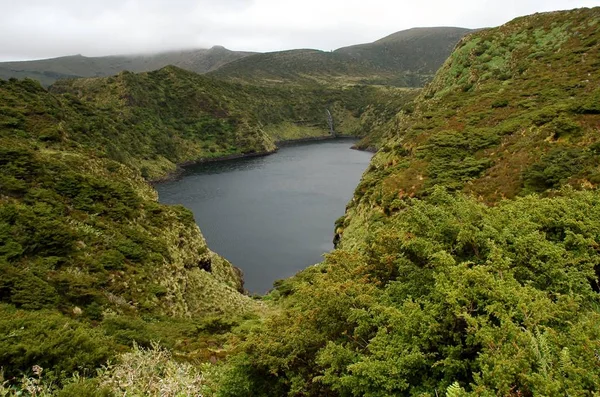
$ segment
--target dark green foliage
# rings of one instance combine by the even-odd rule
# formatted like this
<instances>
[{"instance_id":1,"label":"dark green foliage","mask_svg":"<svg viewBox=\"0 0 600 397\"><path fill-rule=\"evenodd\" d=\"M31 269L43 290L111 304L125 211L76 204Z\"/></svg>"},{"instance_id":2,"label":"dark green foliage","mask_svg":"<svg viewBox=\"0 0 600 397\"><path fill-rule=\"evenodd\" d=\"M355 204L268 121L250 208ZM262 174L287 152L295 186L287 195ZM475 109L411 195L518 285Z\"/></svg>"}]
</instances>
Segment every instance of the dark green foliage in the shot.
<instances>
[{"instance_id":1,"label":"dark green foliage","mask_svg":"<svg viewBox=\"0 0 600 397\"><path fill-rule=\"evenodd\" d=\"M122 270L124 267L126 261L126 257L118 250L112 249L108 250L101 255L99 259L99 263L103 269L110 270Z\"/></svg>"},{"instance_id":2,"label":"dark green foliage","mask_svg":"<svg viewBox=\"0 0 600 397\"><path fill-rule=\"evenodd\" d=\"M493 102L491 105L492 108L502 108L508 106L509 103L507 99L500 99L500 100Z\"/></svg>"},{"instance_id":3,"label":"dark green foliage","mask_svg":"<svg viewBox=\"0 0 600 397\"><path fill-rule=\"evenodd\" d=\"M92 379L84 379L77 382L69 383L56 393L57 397L111 397L114 395L111 390L107 387L101 387L97 384L98 382Z\"/></svg>"},{"instance_id":4,"label":"dark green foliage","mask_svg":"<svg viewBox=\"0 0 600 397\"><path fill-rule=\"evenodd\" d=\"M599 8L536 15L518 19L502 27L475 32L461 43L409 111L401 111L386 123L382 148L373 159L343 217L336 222L336 250L328 255L324 262L278 284L269 297L278 306L262 323L237 335L243 342L221 375L222 395L406 396L461 395L485 396L588 395L599 394L600 310L600 196L598 192L598 119L592 105L600 79L591 62L582 63L582 56L597 59Z\"/></svg>"},{"instance_id":5,"label":"dark green foliage","mask_svg":"<svg viewBox=\"0 0 600 397\"><path fill-rule=\"evenodd\" d=\"M600 89L596 89L593 94L588 97L585 101L575 106L575 112L582 114L600 114Z\"/></svg>"},{"instance_id":6,"label":"dark green foliage","mask_svg":"<svg viewBox=\"0 0 600 397\"><path fill-rule=\"evenodd\" d=\"M8 305L0 304L0 362L7 377L20 376L19 370L29 371L33 365L38 365L53 373L58 378L63 371L67 376L76 371L91 371L96 367L105 363L108 358L112 356L114 347L113 343L100 332L59 313L50 310L34 311L17 310Z\"/></svg>"},{"instance_id":7,"label":"dark green foliage","mask_svg":"<svg viewBox=\"0 0 600 397\"><path fill-rule=\"evenodd\" d=\"M556 149L551 151L530 167L523 175L526 187L532 191L541 192L561 186L568 181L568 179L577 174L581 171L584 165L589 159L589 152L574 148L572 149L562 149Z\"/></svg>"},{"instance_id":8,"label":"dark green foliage","mask_svg":"<svg viewBox=\"0 0 600 397\"><path fill-rule=\"evenodd\" d=\"M284 311L273 316L247 336L243 354L233 358L224 380L224 395L249 395L250 390L258 395L306 394L315 395L379 396L401 394L412 395L445 389L455 382L477 393L523 393L546 394L559 389L569 394L599 392L598 385L594 380L600 376L596 357L600 344L597 283L600 260L597 254L600 202L596 193L563 192L561 197L551 199L529 198L504 202L493 208L437 188L427 200L408 200L402 210L384 220L367 235L367 250L361 254L342 249L333 253L316 269L309 269L291 281L294 290L281 303Z\"/></svg>"}]
</instances>

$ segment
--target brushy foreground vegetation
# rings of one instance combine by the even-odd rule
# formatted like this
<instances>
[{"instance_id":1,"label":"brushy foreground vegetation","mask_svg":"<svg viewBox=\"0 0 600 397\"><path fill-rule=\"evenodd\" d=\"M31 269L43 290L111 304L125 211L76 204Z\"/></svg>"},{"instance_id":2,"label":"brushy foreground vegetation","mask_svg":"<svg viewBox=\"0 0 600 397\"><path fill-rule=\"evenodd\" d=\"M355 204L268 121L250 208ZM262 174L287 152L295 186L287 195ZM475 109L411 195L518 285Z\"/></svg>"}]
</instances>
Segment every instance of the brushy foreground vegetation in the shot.
<instances>
[{"instance_id":1,"label":"brushy foreground vegetation","mask_svg":"<svg viewBox=\"0 0 600 397\"><path fill-rule=\"evenodd\" d=\"M60 83L49 93L31 82L2 82L1 219L0 358L7 381L0 391L76 395L154 395L281 396L472 396L600 395L600 226L599 97L600 8L532 15L467 36L459 45L430 84L410 106L396 99L396 90L380 96L386 100L366 107L363 100L375 97L376 89L355 87L336 93L324 89L320 100L334 94L338 114L349 114L352 127L376 132L371 145L381 146L336 228L337 247L323 262L281 282L261 302L243 296L236 271L207 248L186 209L160 206L140 175L158 176L183 159L196 158L213 146L215 154L264 149L274 141L272 133L314 114L304 108L286 107L281 95L313 95L314 89L246 87L208 80L171 68L139 76L124 73L112 79ZM401 111L395 116L383 103ZM212 141L211 130L223 137Z\"/></svg>"},{"instance_id":2,"label":"brushy foreground vegetation","mask_svg":"<svg viewBox=\"0 0 600 397\"><path fill-rule=\"evenodd\" d=\"M44 367L44 380L59 388L75 371L85 377L135 344L147 349L156 340L182 360L191 362L221 359L225 332L245 318L263 310L265 305L243 294L242 274L229 263L209 250L189 210L180 206L161 206L147 180L162 177L175 170L178 163L224 156L264 153L274 150L276 140L329 135L326 110L333 112L340 133L346 128L359 129L358 120L363 105L379 88L356 87L345 90L320 89L292 90L240 86L208 79L172 66L156 72L141 74L123 73L115 77L61 82L48 91L32 80L0 81L0 335L0 367L10 385L23 375L29 377L34 366Z\"/></svg>"},{"instance_id":3,"label":"brushy foreground vegetation","mask_svg":"<svg viewBox=\"0 0 600 397\"><path fill-rule=\"evenodd\" d=\"M382 146L362 179L344 217L337 224L337 248L324 262L280 283L270 297L280 310L268 316L252 332L237 336L240 340L221 377L221 396L312 395L316 396L559 395L597 395L600 391L600 233L598 184L600 173L598 143L600 138L599 39L600 8L532 15L517 19L501 27L476 32L463 39L432 82L410 106L406 106L381 129L378 139Z\"/></svg>"}]
</instances>

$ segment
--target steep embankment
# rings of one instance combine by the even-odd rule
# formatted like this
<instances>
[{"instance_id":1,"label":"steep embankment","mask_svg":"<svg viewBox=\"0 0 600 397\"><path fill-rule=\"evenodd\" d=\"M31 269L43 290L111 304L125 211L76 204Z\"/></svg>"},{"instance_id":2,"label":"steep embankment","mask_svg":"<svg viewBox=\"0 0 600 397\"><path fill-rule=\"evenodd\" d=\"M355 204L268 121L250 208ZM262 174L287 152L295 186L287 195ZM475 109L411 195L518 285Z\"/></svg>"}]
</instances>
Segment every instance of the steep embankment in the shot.
<instances>
[{"instance_id":1,"label":"steep embankment","mask_svg":"<svg viewBox=\"0 0 600 397\"><path fill-rule=\"evenodd\" d=\"M344 135L357 135L361 133L360 117L368 103L376 102L381 93L393 92L397 101L407 101L414 96L414 91L401 89L393 90L360 86L338 89L323 87L262 87L229 83L205 77L171 66L154 72L135 74L124 72L115 77L61 81L50 87L51 92L62 94L74 101L79 101L99 109L99 113L114 121L110 128L96 127L106 131L103 137L98 137L95 141L109 157L141 170L144 177L157 178L175 170L177 164L212 158L270 152L274 150L277 141L330 136L327 111L331 112L336 133Z\"/></svg>"},{"instance_id":2,"label":"steep embankment","mask_svg":"<svg viewBox=\"0 0 600 397\"><path fill-rule=\"evenodd\" d=\"M599 392L600 312L600 196L596 187L600 180L600 76L597 72L600 60L600 8L532 15L517 19L501 27L473 33L463 40L412 107L399 112L384 145L372 162L338 226L338 248L322 262L279 284L270 297L282 310L269 316L251 332L239 336L243 341L220 375L221 395L333 395L356 396L419 395L585 395Z\"/></svg>"},{"instance_id":3,"label":"steep embankment","mask_svg":"<svg viewBox=\"0 0 600 397\"><path fill-rule=\"evenodd\" d=\"M0 78L4 79L15 78L30 78L40 81L42 85L48 86L60 79L88 77L98 77L115 75L123 71L138 72L157 70L167 66L172 65L197 73L204 73L214 70L227 63L244 57L254 53L249 52L231 51L220 46L216 46L210 49L175 51L154 54L121 56L89 57L78 55L30 61L8 62L0 62Z\"/></svg>"},{"instance_id":4,"label":"steep embankment","mask_svg":"<svg viewBox=\"0 0 600 397\"><path fill-rule=\"evenodd\" d=\"M341 90L320 88L306 89L281 89L243 86L212 80L172 66L156 72L60 82L48 91L32 80L0 81L0 308L0 363L9 378L38 365L56 374L57 385L77 370L88 374L135 342L145 347L156 340L183 359L207 361L222 355L223 332L236 324L239 318L265 307L244 295L240 274L232 265L209 250L188 209L158 205L156 194L144 179L164 176L186 161L274 151L276 140L329 135L326 109L333 113L337 131L354 131L363 104L379 91L364 86Z\"/></svg>"},{"instance_id":5,"label":"steep embankment","mask_svg":"<svg viewBox=\"0 0 600 397\"><path fill-rule=\"evenodd\" d=\"M419 28L399 32L372 43L342 48L332 52L304 49L257 54L229 63L210 73L213 77L244 83L268 85L290 84L295 85L333 85L362 84L377 85L382 84L403 87L422 87L442 64L454 46L470 30L459 28Z\"/></svg>"},{"instance_id":6,"label":"steep embankment","mask_svg":"<svg viewBox=\"0 0 600 397\"><path fill-rule=\"evenodd\" d=\"M253 310L258 306L242 293L242 281L238 271L207 248L190 212L182 207L158 205L155 191L142 179L138 171L105 156L104 145L120 127L113 114L105 114L74 99L52 94L32 80L0 82L0 313L0 362L5 376L13 376L39 365L54 373L58 382L75 371L91 371L135 341L147 346L150 340L160 340L192 358L212 355L205 341L216 339L202 331L205 316L223 312L233 317Z\"/></svg>"}]
</instances>

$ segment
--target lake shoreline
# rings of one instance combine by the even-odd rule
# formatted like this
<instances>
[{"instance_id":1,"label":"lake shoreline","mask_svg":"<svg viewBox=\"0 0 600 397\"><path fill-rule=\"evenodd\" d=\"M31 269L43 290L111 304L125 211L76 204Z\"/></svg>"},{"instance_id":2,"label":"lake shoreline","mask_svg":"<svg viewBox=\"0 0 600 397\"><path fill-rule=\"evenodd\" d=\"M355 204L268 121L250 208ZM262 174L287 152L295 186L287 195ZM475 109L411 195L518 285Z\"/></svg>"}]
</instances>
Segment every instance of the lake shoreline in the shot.
<instances>
[{"instance_id":1,"label":"lake shoreline","mask_svg":"<svg viewBox=\"0 0 600 397\"><path fill-rule=\"evenodd\" d=\"M287 140L279 141L276 142L276 147L273 151L268 151L248 153L237 153L228 155L204 158L182 162L176 165L176 169L161 177L148 180L148 183L153 186L162 183L174 181L180 178L185 171L186 167L202 164L241 159L267 156L275 153L282 147L291 146L295 144L313 142L333 140L358 139L358 137L345 135L343 136L325 136L311 137Z\"/></svg>"},{"instance_id":2,"label":"lake shoreline","mask_svg":"<svg viewBox=\"0 0 600 397\"><path fill-rule=\"evenodd\" d=\"M272 289L275 280L288 278L314 264L322 262L322 255L334 249L332 242L335 221L341 216L371 158L371 154L350 149L355 140L342 138L308 142L290 143L271 156L225 161L216 161L187 168L179 180L155 185L160 203L170 205L179 204L191 210L209 248L243 271L244 287L251 295L263 295Z\"/></svg>"}]
</instances>

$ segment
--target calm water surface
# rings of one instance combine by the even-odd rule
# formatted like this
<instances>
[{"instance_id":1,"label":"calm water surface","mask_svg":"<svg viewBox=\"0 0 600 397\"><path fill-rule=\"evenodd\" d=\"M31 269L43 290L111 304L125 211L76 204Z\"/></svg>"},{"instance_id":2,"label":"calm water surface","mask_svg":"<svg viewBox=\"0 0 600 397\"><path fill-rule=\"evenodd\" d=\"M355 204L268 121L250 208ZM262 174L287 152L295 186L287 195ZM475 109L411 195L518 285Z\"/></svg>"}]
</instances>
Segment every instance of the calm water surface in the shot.
<instances>
[{"instance_id":1,"label":"calm water surface","mask_svg":"<svg viewBox=\"0 0 600 397\"><path fill-rule=\"evenodd\" d=\"M211 249L225 257L244 272L245 286L251 293L263 293L271 289L274 281L291 276L301 270L322 260L322 255L333 248L334 221L341 216L371 158L371 154L349 149L353 143L350 139L300 144L282 148L276 153L269 156L198 165L187 168L182 178L176 181L163 183L156 186L161 202L169 204L182 204L193 211L197 222Z\"/></svg>"}]
</instances>

